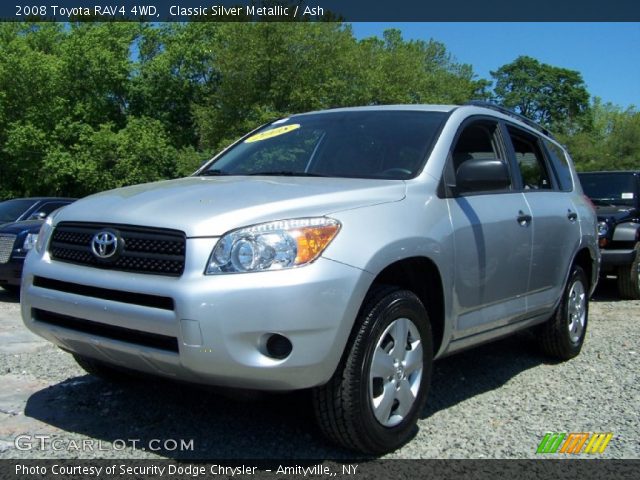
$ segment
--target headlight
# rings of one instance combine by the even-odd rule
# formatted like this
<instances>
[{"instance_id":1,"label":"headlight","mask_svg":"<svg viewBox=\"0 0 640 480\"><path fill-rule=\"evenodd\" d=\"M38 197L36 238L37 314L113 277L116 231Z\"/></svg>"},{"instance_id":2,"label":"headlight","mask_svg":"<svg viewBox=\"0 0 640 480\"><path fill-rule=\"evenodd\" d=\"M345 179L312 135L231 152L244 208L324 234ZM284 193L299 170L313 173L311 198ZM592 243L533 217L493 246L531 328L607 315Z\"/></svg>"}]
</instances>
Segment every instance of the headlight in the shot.
<instances>
[{"instance_id":1,"label":"headlight","mask_svg":"<svg viewBox=\"0 0 640 480\"><path fill-rule=\"evenodd\" d=\"M26 237L23 244L23 250L30 250L34 248L37 244L38 234L36 233L28 233Z\"/></svg>"},{"instance_id":2,"label":"headlight","mask_svg":"<svg viewBox=\"0 0 640 480\"><path fill-rule=\"evenodd\" d=\"M48 241L50 235L53 230L53 221L54 215L50 215L45 221L41 227L39 232L40 233L36 234L37 240L35 244L35 248L38 253L41 253L44 247Z\"/></svg>"},{"instance_id":3,"label":"headlight","mask_svg":"<svg viewBox=\"0 0 640 480\"><path fill-rule=\"evenodd\" d=\"M277 270L305 265L315 260L326 248L341 228L338 220L322 217L287 220L265 223L228 232L219 239L212 252L204 274L232 273Z\"/></svg>"},{"instance_id":4,"label":"headlight","mask_svg":"<svg viewBox=\"0 0 640 480\"><path fill-rule=\"evenodd\" d=\"M609 230L608 224L604 221L600 221L597 225L597 232L599 237L601 238L606 236Z\"/></svg>"}]
</instances>

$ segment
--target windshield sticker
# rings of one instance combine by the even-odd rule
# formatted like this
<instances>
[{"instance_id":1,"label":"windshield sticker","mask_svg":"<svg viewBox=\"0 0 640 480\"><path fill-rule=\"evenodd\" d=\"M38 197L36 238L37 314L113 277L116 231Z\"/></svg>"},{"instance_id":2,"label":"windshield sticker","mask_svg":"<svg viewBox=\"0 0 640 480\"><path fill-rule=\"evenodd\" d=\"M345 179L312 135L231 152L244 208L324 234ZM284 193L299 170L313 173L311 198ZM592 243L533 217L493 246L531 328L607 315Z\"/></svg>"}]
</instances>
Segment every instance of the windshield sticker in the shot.
<instances>
[{"instance_id":1,"label":"windshield sticker","mask_svg":"<svg viewBox=\"0 0 640 480\"><path fill-rule=\"evenodd\" d=\"M633 199L634 197L634 193L632 192L628 193L622 193L621 196L622 199Z\"/></svg>"},{"instance_id":2,"label":"windshield sticker","mask_svg":"<svg viewBox=\"0 0 640 480\"><path fill-rule=\"evenodd\" d=\"M244 143L250 143L264 140L285 134L300 128L300 124L292 124L261 132L257 134L253 135L245 140Z\"/></svg>"}]
</instances>

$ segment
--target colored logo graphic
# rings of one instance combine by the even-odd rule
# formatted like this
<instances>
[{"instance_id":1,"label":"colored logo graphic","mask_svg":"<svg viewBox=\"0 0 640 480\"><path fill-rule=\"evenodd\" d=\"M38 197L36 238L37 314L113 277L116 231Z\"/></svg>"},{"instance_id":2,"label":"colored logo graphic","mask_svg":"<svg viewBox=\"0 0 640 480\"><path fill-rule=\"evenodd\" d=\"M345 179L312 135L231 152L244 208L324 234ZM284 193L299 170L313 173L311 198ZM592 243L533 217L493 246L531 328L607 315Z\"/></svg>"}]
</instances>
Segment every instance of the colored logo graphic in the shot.
<instances>
[{"instance_id":1,"label":"colored logo graphic","mask_svg":"<svg viewBox=\"0 0 640 480\"><path fill-rule=\"evenodd\" d=\"M553 454L557 453L564 454L576 454L580 453L597 454L603 454L613 436L613 433L591 433L581 432L579 433L574 432L570 433L547 433L537 447L536 454Z\"/></svg>"}]
</instances>

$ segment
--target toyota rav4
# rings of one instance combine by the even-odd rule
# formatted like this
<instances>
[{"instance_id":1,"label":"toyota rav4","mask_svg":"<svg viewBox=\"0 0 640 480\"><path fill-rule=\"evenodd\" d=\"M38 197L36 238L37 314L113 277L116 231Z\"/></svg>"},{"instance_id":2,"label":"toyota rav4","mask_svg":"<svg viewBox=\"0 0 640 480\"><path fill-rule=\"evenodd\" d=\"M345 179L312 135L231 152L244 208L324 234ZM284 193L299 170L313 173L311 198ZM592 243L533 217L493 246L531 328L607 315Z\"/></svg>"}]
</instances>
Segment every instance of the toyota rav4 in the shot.
<instances>
[{"instance_id":1,"label":"toyota rav4","mask_svg":"<svg viewBox=\"0 0 640 480\"><path fill-rule=\"evenodd\" d=\"M265 390L310 389L320 429L333 441L361 452L380 453L397 448L409 439L425 406L434 359L531 327L545 353L564 360L580 353L588 323L588 301L600 273L595 213L582 191L568 154L544 129L502 108L478 105L459 106L397 106L346 108L289 116L252 131L187 178L127 187L97 194L74 203L47 220L25 265L21 302L26 327L74 355L80 365L91 373L104 374L126 369L192 382Z\"/></svg>"}]
</instances>

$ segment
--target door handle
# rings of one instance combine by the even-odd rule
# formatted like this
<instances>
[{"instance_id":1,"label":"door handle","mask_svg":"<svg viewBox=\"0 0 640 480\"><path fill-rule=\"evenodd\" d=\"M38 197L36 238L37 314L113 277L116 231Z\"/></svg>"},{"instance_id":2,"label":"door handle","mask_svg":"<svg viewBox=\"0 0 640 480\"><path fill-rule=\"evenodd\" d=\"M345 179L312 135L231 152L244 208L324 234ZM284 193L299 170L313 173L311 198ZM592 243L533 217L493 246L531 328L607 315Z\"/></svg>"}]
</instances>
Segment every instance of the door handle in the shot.
<instances>
[{"instance_id":1,"label":"door handle","mask_svg":"<svg viewBox=\"0 0 640 480\"><path fill-rule=\"evenodd\" d=\"M526 214L522 211L519 211L519 214L517 218L518 223L522 226L527 226L532 220L532 216L528 214Z\"/></svg>"},{"instance_id":2,"label":"door handle","mask_svg":"<svg viewBox=\"0 0 640 480\"><path fill-rule=\"evenodd\" d=\"M577 220L578 216L576 212L573 212L569 210L569 214L568 212L567 217L570 220L568 221L574 222Z\"/></svg>"}]
</instances>

